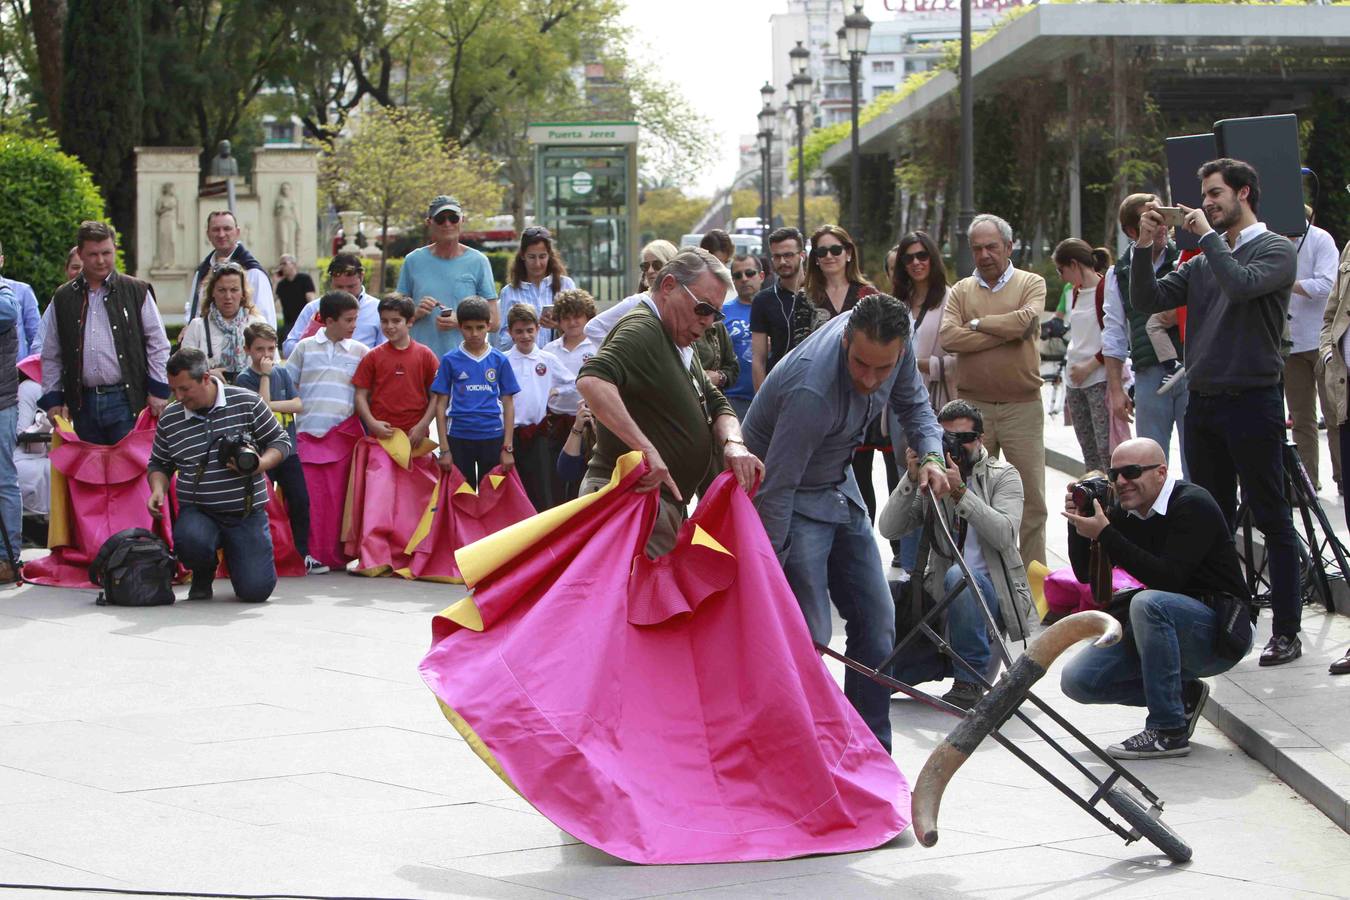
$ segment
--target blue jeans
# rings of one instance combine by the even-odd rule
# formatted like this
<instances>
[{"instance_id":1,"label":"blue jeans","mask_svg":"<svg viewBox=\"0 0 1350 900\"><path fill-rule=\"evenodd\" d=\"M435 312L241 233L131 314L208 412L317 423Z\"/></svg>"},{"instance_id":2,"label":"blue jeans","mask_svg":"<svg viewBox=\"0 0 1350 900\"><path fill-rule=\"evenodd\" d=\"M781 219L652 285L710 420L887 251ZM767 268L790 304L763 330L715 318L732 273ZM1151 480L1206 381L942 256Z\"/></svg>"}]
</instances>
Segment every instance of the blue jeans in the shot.
<instances>
[{"instance_id":1,"label":"blue jeans","mask_svg":"<svg viewBox=\"0 0 1350 900\"><path fill-rule=\"evenodd\" d=\"M217 549L223 547L232 587L237 598L245 602L264 602L270 597L277 580L273 547L265 509L256 508L246 517L218 513L190 504L183 504L173 526L174 550L181 563L192 571L194 580L200 577L211 580L217 565Z\"/></svg>"},{"instance_id":2,"label":"blue jeans","mask_svg":"<svg viewBox=\"0 0 1350 900\"><path fill-rule=\"evenodd\" d=\"M1220 674L1237 664L1214 653L1216 614L1209 606L1187 595L1145 589L1133 597L1128 608L1132 634L1116 644L1105 648L1086 647L1068 663L1060 678L1064 693L1077 702L1093 704L1117 704L1148 707L1146 726L1153 729L1176 730L1186 726L1182 694L1182 682Z\"/></svg>"},{"instance_id":3,"label":"blue jeans","mask_svg":"<svg viewBox=\"0 0 1350 900\"><path fill-rule=\"evenodd\" d=\"M103 445L114 445L131 431L135 424L136 417L130 408L126 388L110 392L98 393L90 389L84 391L80 408L71 412L76 433L82 440Z\"/></svg>"},{"instance_id":4,"label":"blue jeans","mask_svg":"<svg viewBox=\"0 0 1350 900\"><path fill-rule=\"evenodd\" d=\"M1190 467L1186 457L1185 419L1189 401L1187 376L1182 376L1181 382L1166 395L1160 396L1156 394L1165 374L1161 365L1152 365L1135 370L1135 432L1138 437L1151 438L1161 445L1165 458L1170 454L1171 436L1175 425L1182 459L1183 478L1191 480Z\"/></svg>"},{"instance_id":5,"label":"blue jeans","mask_svg":"<svg viewBox=\"0 0 1350 900\"><path fill-rule=\"evenodd\" d=\"M21 549L22 519L22 498L18 481L18 474L14 459L16 443L18 408L16 404L0 411L0 513L9 542L9 550L0 540L0 551L11 561L17 560Z\"/></svg>"},{"instance_id":6,"label":"blue jeans","mask_svg":"<svg viewBox=\"0 0 1350 900\"><path fill-rule=\"evenodd\" d=\"M985 617L979 610L974 592L966 587L948 606L945 613L945 637L955 653L980 675L987 675L992 657L992 640ZM977 682L976 677L965 668L943 657L941 667L935 667L929 654L916 654L912 657L903 651L890 672L899 680L914 684L941 679L951 673L958 681ZM993 583L986 574L972 572L986 605L998 626L1003 627L1001 612ZM953 564L945 574L943 588L944 596L952 590L962 578L963 574L959 566ZM927 641L922 636L915 641Z\"/></svg>"},{"instance_id":7,"label":"blue jeans","mask_svg":"<svg viewBox=\"0 0 1350 900\"><path fill-rule=\"evenodd\" d=\"M848 520L842 523L821 521L793 512L783 570L802 610L813 641L828 646L832 631L830 603L834 603L845 623L846 655L859 662L875 668L893 650L895 638L894 605L866 511L847 501ZM850 669L845 671L845 694L885 749L891 751L890 689Z\"/></svg>"}]
</instances>

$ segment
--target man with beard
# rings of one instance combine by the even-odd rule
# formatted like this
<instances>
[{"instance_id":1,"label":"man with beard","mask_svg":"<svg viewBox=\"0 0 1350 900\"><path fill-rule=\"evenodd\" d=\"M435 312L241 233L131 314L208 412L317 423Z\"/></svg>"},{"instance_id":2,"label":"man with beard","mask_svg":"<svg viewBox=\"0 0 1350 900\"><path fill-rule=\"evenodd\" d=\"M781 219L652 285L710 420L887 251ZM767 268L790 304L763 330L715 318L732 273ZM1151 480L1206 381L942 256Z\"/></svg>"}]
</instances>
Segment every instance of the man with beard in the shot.
<instances>
[{"instance_id":1,"label":"man with beard","mask_svg":"<svg viewBox=\"0 0 1350 900\"><path fill-rule=\"evenodd\" d=\"M1296 279L1297 257L1294 245L1258 221L1259 183L1257 171L1246 162L1222 157L1201 166L1202 209L1183 209L1182 227L1199 237L1202 254L1161 279L1156 277L1148 254L1135 254L1130 273L1130 302L1139 311L1150 314L1183 306L1187 308L1187 366L1190 395L1186 414L1184 444L1191 480L1214 496L1231 530L1235 524L1237 483L1239 479L1257 528L1263 532L1270 561L1273 633L1260 658L1261 666L1281 665L1301 656L1299 566L1284 473L1285 414L1281 385L1283 366L1281 347L1291 289ZM1164 223L1155 203L1148 203L1140 220L1139 246L1149 246Z\"/></svg>"},{"instance_id":2,"label":"man with beard","mask_svg":"<svg viewBox=\"0 0 1350 900\"><path fill-rule=\"evenodd\" d=\"M903 303L885 294L869 295L813 333L763 382L744 424L745 444L756 457L764 460L765 478L754 499L766 531L817 645L828 645L832 630L831 602L846 622L846 654L865 665L876 666L893 650L895 637L894 605L868 515L850 464L868 423L884 412L891 415L892 428L902 428L918 456L916 484L941 498L948 490L941 432L912 352L905 353L910 337L909 311ZM845 694L884 748L891 750L890 690L850 669L845 674Z\"/></svg>"},{"instance_id":3,"label":"man with beard","mask_svg":"<svg viewBox=\"0 0 1350 900\"><path fill-rule=\"evenodd\" d=\"M752 337L752 387L757 391L771 370L786 354L789 348L791 313L796 296L803 286L805 274L804 238L795 227L783 227L773 231L769 236L770 262L776 276L774 283L760 291L753 297L750 320L750 329Z\"/></svg>"}]
</instances>

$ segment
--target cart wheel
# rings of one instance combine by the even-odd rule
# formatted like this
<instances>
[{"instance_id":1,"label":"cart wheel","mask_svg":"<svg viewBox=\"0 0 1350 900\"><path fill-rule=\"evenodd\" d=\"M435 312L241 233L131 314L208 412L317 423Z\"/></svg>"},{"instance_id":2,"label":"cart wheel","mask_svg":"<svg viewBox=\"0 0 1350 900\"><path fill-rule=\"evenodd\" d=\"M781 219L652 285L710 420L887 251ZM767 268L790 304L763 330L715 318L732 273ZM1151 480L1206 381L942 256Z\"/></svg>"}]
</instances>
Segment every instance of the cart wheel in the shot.
<instances>
[{"instance_id":1,"label":"cart wheel","mask_svg":"<svg viewBox=\"0 0 1350 900\"><path fill-rule=\"evenodd\" d=\"M1105 800L1112 809L1126 820L1134 830L1153 844L1174 862L1188 862L1192 857L1192 849L1170 827L1159 819L1153 817L1141 802L1132 795L1119 788L1113 788L1105 794Z\"/></svg>"}]
</instances>

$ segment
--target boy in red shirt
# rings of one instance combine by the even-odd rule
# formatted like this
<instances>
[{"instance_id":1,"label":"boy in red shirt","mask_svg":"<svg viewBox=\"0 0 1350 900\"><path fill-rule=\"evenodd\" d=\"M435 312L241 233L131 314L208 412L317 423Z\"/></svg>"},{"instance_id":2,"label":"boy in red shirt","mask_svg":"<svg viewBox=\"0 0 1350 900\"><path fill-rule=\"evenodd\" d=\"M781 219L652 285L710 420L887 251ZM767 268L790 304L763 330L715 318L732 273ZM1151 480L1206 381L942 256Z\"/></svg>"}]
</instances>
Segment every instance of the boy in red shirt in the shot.
<instances>
[{"instance_id":1,"label":"boy in red shirt","mask_svg":"<svg viewBox=\"0 0 1350 900\"><path fill-rule=\"evenodd\" d=\"M439 361L431 349L413 340L409 330L415 310L412 300L403 294L385 295L378 305L381 330L387 341L367 354L361 361L352 380L355 389L355 409L370 434L378 439L390 438L395 428L406 432L414 449L428 437L434 406L430 401L429 389L438 371Z\"/></svg>"}]
</instances>

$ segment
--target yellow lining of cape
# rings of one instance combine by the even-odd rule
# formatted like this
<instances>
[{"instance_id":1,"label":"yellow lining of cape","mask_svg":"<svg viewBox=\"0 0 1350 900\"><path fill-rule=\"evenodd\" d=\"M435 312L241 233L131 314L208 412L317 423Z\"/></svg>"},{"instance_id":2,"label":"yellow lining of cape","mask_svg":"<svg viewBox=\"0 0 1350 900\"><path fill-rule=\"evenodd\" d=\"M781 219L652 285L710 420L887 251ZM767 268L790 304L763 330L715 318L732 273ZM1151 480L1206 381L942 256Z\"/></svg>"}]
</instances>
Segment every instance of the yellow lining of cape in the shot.
<instances>
[{"instance_id":1,"label":"yellow lining of cape","mask_svg":"<svg viewBox=\"0 0 1350 900\"><path fill-rule=\"evenodd\" d=\"M699 525L695 525L694 533L690 541L690 546L704 546L729 556L735 556L718 542Z\"/></svg>"},{"instance_id":2,"label":"yellow lining of cape","mask_svg":"<svg viewBox=\"0 0 1350 900\"><path fill-rule=\"evenodd\" d=\"M65 475L55 465L49 465L50 476L49 481L48 548L53 550L72 544L71 526L72 520L68 483ZM60 431L74 432L74 427L66 418L55 416L49 455L63 445Z\"/></svg>"},{"instance_id":3,"label":"yellow lining of cape","mask_svg":"<svg viewBox=\"0 0 1350 900\"><path fill-rule=\"evenodd\" d=\"M462 737L477 756L509 787L518 794L520 793L486 745L462 717L438 698L437 702L444 716Z\"/></svg>"}]
</instances>

